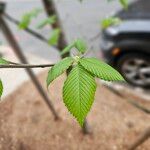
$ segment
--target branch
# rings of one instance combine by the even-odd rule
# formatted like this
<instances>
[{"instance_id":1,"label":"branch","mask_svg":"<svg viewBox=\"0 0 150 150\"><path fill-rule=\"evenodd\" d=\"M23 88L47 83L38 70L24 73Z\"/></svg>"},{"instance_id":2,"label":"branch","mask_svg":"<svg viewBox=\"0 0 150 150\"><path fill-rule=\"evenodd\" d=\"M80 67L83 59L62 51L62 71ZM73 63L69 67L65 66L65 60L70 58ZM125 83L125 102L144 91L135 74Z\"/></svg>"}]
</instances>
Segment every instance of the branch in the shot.
<instances>
[{"instance_id":1,"label":"branch","mask_svg":"<svg viewBox=\"0 0 150 150\"><path fill-rule=\"evenodd\" d=\"M98 34L97 34L93 37L89 39L89 40L93 42L94 41L98 39L99 37L100 39L101 33L100 31Z\"/></svg>"},{"instance_id":2,"label":"branch","mask_svg":"<svg viewBox=\"0 0 150 150\"><path fill-rule=\"evenodd\" d=\"M150 109L146 108L143 106L139 104L133 100L130 99L121 94L120 92L113 87L106 84L104 84L105 87L112 92L120 97L124 99L129 103L135 107L148 114L150 114Z\"/></svg>"},{"instance_id":3,"label":"branch","mask_svg":"<svg viewBox=\"0 0 150 150\"><path fill-rule=\"evenodd\" d=\"M42 41L48 44L48 41L45 37L38 33L34 31L28 27L23 30L27 32L28 32L28 33ZM21 23L17 20L16 20L6 13L4 13L4 16L11 22L17 25L17 26ZM52 47L56 49L58 47L51 45Z\"/></svg>"},{"instance_id":4,"label":"branch","mask_svg":"<svg viewBox=\"0 0 150 150\"><path fill-rule=\"evenodd\" d=\"M135 150L138 146L142 144L147 140L148 140L149 137L150 139L150 127L148 128L140 135L139 136L136 140L136 142L135 140L133 144L132 142L132 145L129 146L128 150Z\"/></svg>"},{"instance_id":5,"label":"branch","mask_svg":"<svg viewBox=\"0 0 150 150\"><path fill-rule=\"evenodd\" d=\"M0 65L0 68L4 68L2 69L7 68L12 68L10 69L15 68L40 68L51 67L55 65L56 64L40 64L36 65L28 64L12 64L8 65Z\"/></svg>"}]
</instances>

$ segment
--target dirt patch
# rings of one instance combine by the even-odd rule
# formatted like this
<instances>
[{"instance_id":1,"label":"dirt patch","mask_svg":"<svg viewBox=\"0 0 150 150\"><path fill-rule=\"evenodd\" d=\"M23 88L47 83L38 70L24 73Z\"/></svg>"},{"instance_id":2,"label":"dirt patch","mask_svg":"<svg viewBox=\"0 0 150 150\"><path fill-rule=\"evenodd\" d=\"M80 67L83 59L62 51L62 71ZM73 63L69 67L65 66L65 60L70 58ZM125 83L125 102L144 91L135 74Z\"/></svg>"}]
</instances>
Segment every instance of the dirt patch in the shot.
<instances>
[{"instance_id":1,"label":"dirt patch","mask_svg":"<svg viewBox=\"0 0 150 150\"><path fill-rule=\"evenodd\" d=\"M145 129L150 125L150 116L141 111L127 103L126 101L118 97L112 93L102 86L98 86L96 94L95 102L93 106L91 111L88 116L88 121L93 130L93 134L89 136L85 136L83 135L79 126L75 120L68 112L62 101L61 92L63 81L65 77L61 75L61 77L57 79L49 89L49 94L55 107L57 111L61 117L61 121L55 121L51 113L36 90L31 82L26 82L12 94L8 96L5 100L0 103L0 150L68 150L126 150L128 145L134 141L137 136ZM138 150L149 150L150 144L150 139L138 148ZM41 74L40 73L39 78L41 83L45 83L46 74L45 72ZM45 87L45 84L42 85Z\"/></svg>"}]
</instances>

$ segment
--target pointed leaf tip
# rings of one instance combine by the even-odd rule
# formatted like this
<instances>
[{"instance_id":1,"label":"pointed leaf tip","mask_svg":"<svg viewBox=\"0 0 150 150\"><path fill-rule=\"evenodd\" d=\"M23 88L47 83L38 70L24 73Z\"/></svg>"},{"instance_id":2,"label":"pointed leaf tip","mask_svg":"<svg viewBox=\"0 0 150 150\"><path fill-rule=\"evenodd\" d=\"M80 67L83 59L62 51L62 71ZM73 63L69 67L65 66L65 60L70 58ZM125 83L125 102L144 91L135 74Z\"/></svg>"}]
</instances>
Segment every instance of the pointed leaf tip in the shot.
<instances>
[{"instance_id":1,"label":"pointed leaf tip","mask_svg":"<svg viewBox=\"0 0 150 150\"><path fill-rule=\"evenodd\" d=\"M87 46L85 42L83 40L79 39L78 38L75 42L75 46L79 52L83 53L87 50Z\"/></svg>"},{"instance_id":2,"label":"pointed leaf tip","mask_svg":"<svg viewBox=\"0 0 150 150\"><path fill-rule=\"evenodd\" d=\"M63 100L66 106L70 112L77 120L81 126L83 126L84 120L90 110L94 100L94 97L96 89L96 85L94 77L81 66L79 65L78 65L73 68L65 82L63 88Z\"/></svg>"},{"instance_id":3,"label":"pointed leaf tip","mask_svg":"<svg viewBox=\"0 0 150 150\"><path fill-rule=\"evenodd\" d=\"M0 58L0 65L6 65L10 63L6 60L2 58Z\"/></svg>"},{"instance_id":4,"label":"pointed leaf tip","mask_svg":"<svg viewBox=\"0 0 150 150\"><path fill-rule=\"evenodd\" d=\"M74 43L71 44L64 48L60 54L63 55L71 51L71 50L74 46Z\"/></svg>"},{"instance_id":5,"label":"pointed leaf tip","mask_svg":"<svg viewBox=\"0 0 150 150\"><path fill-rule=\"evenodd\" d=\"M103 80L108 81L125 81L121 74L116 70L109 65L95 58L82 58L84 59L80 59L80 64L87 70L95 76Z\"/></svg>"}]
</instances>

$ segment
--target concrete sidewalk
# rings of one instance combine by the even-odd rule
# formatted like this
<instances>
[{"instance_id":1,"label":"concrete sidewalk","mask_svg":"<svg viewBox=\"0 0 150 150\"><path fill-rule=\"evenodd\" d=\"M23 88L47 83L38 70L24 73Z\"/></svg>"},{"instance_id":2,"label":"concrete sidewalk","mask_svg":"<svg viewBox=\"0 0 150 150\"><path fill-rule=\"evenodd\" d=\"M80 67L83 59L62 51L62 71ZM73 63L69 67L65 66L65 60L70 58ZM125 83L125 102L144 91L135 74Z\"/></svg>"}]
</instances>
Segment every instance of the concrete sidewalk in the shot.
<instances>
[{"instance_id":1,"label":"concrete sidewalk","mask_svg":"<svg viewBox=\"0 0 150 150\"><path fill-rule=\"evenodd\" d=\"M100 32L100 20L105 16L121 8L118 2L114 2L109 5L106 0L101 0L101 2L98 0L86 0L82 3L76 0L55 0L56 6L58 10L66 35L68 42L70 42L78 37L83 38L86 40L91 50L91 55L99 55L100 52L99 39L92 42L89 40ZM40 63L46 63L47 61L51 62L51 61L55 62L59 60L59 55L57 51L53 49L48 45L40 41L33 37L29 34L23 31L18 30L18 27L9 21L7 19L7 22L13 33L17 41L27 56L31 63L39 64ZM4 86L4 90L3 97L4 97L14 91L20 85L24 82L29 79L27 75L23 69L0 69L0 78L2 79ZM30 11L34 8L44 8L40 0L5 0L7 3L6 12L16 19L20 20L23 14ZM49 38L51 29L50 30L49 26L41 30L36 29L37 24L46 17L45 12L41 13L35 20L34 18L30 27L47 38ZM4 47L0 47L0 52L4 53L4 57L11 61L18 61L12 52L10 47L6 46ZM2 35L0 33L0 40L7 46L7 43ZM35 73L38 73L45 69L34 69Z\"/></svg>"},{"instance_id":2,"label":"concrete sidewalk","mask_svg":"<svg viewBox=\"0 0 150 150\"><path fill-rule=\"evenodd\" d=\"M13 92L21 85L26 81L30 79L25 70L23 69L0 69L0 79L2 80L4 88L4 91L2 97L3 98L9 94ZM11 61L15 62L19 62L18 60L12 51L12 49L10 47L2 46L1 45L0 50L4 56L4 58L5 58ZM29 61L29 63L34 64L38 64L51 63L53 63L49 61L49 62L44 59L43 59L40 57L38 57L30 53L25 53L25 54ZM39 74L41 72L45 70L48 70L48 68L37 68L39 69L34 69L32 70L36 73L34 74Z\"/></svg>"},{"instance_id":3,"label":"concrete sidewalk","mask_svg":"<svg viewBox=\"0 0 150 150\"><path fill-rule=\"evenodd\" d=\"M100 25L100 21L105 17L110 15L114 13L118 10L122 8L118 2L118 0L108 3L107 0L85 0L81 3L77 0L54 0L64 29L66 38L69 43L73 41L74 39L78 38L82 38L87 42L88 46L91 51L92 56L99 55L100 51L100 37L95 40L90 40L94 38L93 37L97 36L101 29ZM54 60L58 59L58 53L53 49L49 49L49 45L48 45L33 37L29 34L23 31L19 30L18 29L14 24L7 20L7 21L19 43L25 51L33 53L37 55L41 56L46 59ZM43 8L42 1L40 0L5 0L7 3L6 12L13 17L19 20L20 20L23 14L30 11L35 8ZM46 16L45 12L43 12L35 19L33 19L30 28L43 35L44 37L49 38L51 34L52 29L48 26L47 26L41 30L37 29L37 25L43 20L47 17ZM4 37L0 35L0 40L2 37L2 42ZM43 48L45 51L45 53L43 53Z\"/></svg>"}]
</instances>

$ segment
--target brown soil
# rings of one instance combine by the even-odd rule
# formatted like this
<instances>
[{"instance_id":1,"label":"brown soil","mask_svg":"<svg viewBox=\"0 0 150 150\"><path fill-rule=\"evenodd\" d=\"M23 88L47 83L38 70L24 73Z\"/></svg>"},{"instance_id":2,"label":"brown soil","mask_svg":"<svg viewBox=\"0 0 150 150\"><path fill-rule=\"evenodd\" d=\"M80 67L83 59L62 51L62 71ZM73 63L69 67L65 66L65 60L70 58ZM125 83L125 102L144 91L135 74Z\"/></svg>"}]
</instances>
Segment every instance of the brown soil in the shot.
<instances>
[{"instance_id":1,"label":"brown soil","mask_svg":"<svg viewBox=\"0 0 150 150\"><path fill-rule=\"evenodd\" d=\"M26 82L12 94L8 96L5 100L0 103L0 150L127 150L127 146L131 144L135 140L137 136L141 134L143 130L147 128L150 124L150 116L126 102L126 101L118 97L102 86L99 86L96 93L95 103L94 104L91 111L88 116L88 121L93 130L93 134L84 136L81 131L80 127L75 120L68 112L62 101L61 93L64 77L64 75L56 80L50 88L49 92L52 100L61 119L60 121L55 121L50 111L43 101L31 82ZM149 150L150 146L150 140L148 140L137 149L139 150ZM39 74L40 81L45 84L46 73Z\"/></svg>"}]
</instances>

